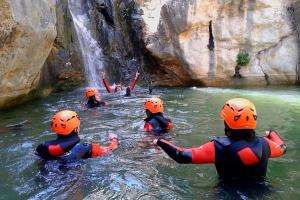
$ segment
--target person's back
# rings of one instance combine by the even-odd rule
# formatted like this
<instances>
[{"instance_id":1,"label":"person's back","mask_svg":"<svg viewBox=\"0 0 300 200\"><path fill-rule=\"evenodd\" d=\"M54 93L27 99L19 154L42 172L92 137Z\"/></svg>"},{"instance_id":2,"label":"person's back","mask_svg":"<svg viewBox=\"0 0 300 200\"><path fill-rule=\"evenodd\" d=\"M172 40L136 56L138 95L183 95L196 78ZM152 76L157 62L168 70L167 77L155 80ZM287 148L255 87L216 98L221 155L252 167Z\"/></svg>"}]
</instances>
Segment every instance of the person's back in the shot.
<instances>
[{"instance_id":1,"label":"person's back","mask_svg":"<svg viewBox=\"0 0 300 200\"><path fill-rule=\"evenodd\" d=\"M144 130L148 132L152 132L151 131L159 133L164 132L166 132L172 128L172 124L170 119L165 118L162 113L156 113L158 114L154 114L149 117L148 117L143 121L145 121Z\"/></svg>"},{"instance_id":2,"label":"person's back","mask_svg":"<svg viewBox=\"0 0 300 200\"><path fill-rule=\"evenodd\" d=\"M58 156L64 155L64 154L72 149L76 144L80 142L80 139L77 133L73 132L68 135L60 135L58 134L56 139L54 140L47 141L39 145L38 146L36 149L37 155L44 159L54 159Z\"/></svg>"},{"instance_id":3,"label":"person's back","mask_svg":"<svg viewBox=\"0 0 300 200\"><path fill-rule=\"evenodd\" d=\"M118 146L118 142L117 135L113 134L108 135L110 140L111 140L111 144L108 146L101 146L97 144L93 143L80 143L80 139L78 135L80 130L80 120L79 116L75 112L68 110L64 110L55 114L52 119L51 126L52 131L58 135L56 140L47 141L39 145L36 149L36 154L43 159L48 160L53 160L72 161L80 159L92 158L104 155L117 148Z\"/></svg>"},{"instance_id":4,"label":"person's back","mask_svg":"<svg viewBox=\"0 0 300 200\"><path fill-rule=\"evenodd\" d=\"M145 123L144 126L144 130L147 132L152 132L161 133L169 131L172 127L172 123L170 119L164 117L163 112L164 111L163 102L161 99L157 98L150 98L146 100L144 104L144 107L147 117L148 118L144 119Z\"/></svg>"},{"instance_id":5,"label":"person's back","mask_svg":"<svg viewBox=\"0 0 300 200\"><path fill-rule=\"evenodd\" d=\"M215 165L219 176L224 179L245 178L255 178L264 177L266 174L268 162L270 151L267 141L261 137L256 136L248 141L243 139L235 140L231 139L227 137L219 138L214 140L215 150Z\"/></svg>"},{"instance_id":6,"label":"person's back","mask_svg":"<svg viewBox=\"0 0 300 200\"><path fill-rule=\"evenodd\" d=\"M254 130L256 126L256 110L254 106L250 101L243 99L233 99L225 103L221 112L221 115L224 120L225 126L225 133L226 137L217 138L199 147L193 148L186 148L178 147L167 141L162 139L155 140L154 143L161 147L168 155L178 163L211 164L215 164L219 177L225 180L246 180L261 178L265 177L269 158L280 157L286 152L286 146L279 136L275 131L268 131L266 135L262 137L257 136Z\"/></svg>"},{"instance_id":7,"label":"person's back","mask_svg":"<svg viewBox=\"0 0 300 200\"><path fill-rule=\"evenodd\" d=\"M101 100L98 89L97 88L89 87L90 88L86 88L86 97L88 101L87 102L85 105L85 107L90 108L88 109L102 106L104 106L106 105L106 102L102 101Z\"/></svg>"}]
</instances>

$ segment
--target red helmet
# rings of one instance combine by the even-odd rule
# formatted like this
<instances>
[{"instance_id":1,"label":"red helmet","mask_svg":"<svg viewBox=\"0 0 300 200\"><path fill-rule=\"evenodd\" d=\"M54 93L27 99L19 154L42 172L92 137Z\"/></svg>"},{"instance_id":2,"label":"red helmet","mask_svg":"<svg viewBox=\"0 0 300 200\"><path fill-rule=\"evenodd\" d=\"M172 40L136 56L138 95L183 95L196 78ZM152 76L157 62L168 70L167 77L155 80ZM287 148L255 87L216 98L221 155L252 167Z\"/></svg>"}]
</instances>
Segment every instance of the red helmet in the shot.
<instances>
[{"instance_id":1,"label":"red helmet","mask_svg":"<svg viewBox=\"0 0 300 200\"><path fill-rule=\"evenodd\" d=\"M86 88L86 98L88 99L93 96L97 97L96 98L96 99L100 99L100 97L98 89L93 87L90 87Z\"/></svg>"},{"instance_id":2,"label":"red helmet","mask_svg":"<svg viewBox=\"0 0 300 200\"><path fill-rule=\"evenodd\" d=\"M144 104L144 109L148 110L152 113L159 113L164 111L163 102L160 98L150 98L146 100Z\"/></svg>"},{"instance_id":3,"label":"red helmet","mask_svg":"<svg viewBox=\"0 0 300 200\"><path fill-rule=\"evenodd\" d=\"M231 129L255 129L256 125L257 116L256 109L253 103L246 99L242 98L235 98L226 102L223 107L220 113L221 116L227 124Z\"/></svg>"},{"instance_id":4,"label":"red helmet","mask_svg":"<svg viewBox=\"0 0 300 200\"><path fill-rule=\"evenodd\" d=\"M79 116L75 112L68 110L64 110L57 113L52 117L51 128L55 133L62 135L68 135L73 131L80 126L80 120Z\"/></svg>"}]
</instances>

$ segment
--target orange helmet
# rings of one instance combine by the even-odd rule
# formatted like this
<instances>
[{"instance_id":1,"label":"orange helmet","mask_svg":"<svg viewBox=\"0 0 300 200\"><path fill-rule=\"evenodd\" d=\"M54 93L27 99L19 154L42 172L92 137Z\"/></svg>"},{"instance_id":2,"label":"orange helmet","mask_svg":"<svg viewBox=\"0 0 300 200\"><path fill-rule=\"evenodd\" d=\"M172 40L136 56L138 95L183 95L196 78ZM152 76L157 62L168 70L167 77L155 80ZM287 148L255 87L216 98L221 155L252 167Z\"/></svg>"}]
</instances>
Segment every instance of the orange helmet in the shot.
<instances>
[{"instance_id":1,"label":"orange helmet","mask_svg":"<svg viewBox=\"0 0 300 200\"><path fill-rule=\"evenodd\" d=\"M163 105L163 101L159 98L150 98L146 100L144 104L144 109L148 110L152 113L159 113L164 111Z\"/></svg>"},{"instance_id":2,"label":"orange helmet","mask_svg":"<svg viewBox=\"0 0 300 200\"><path fill-rule=\"evenodd\" d=\"M221 116L227 124L231 129L255 129L256 125L257 114L256 113L256 109L253 103L246 99L242 98L233 98L235 99L231 99L225 103L220 113Z\"/></svg>"},{"instance_id":3,"label":"orange helmet","mask_svg":"<svg viewBox=\"0 0 300 200\"><path fill-rule=\"evenodd\" d=\"M88 99L93 96L97 97L96 98L96 99L100 99L100 96L97 88L89 87L87 88L86 89L86 98Z\"/></svg>"},{"instance_id":4,"label":"orange helmet","mask_svg":"<svg viewBox=\"0 0 300 200\"><path fill-rule=\"evenodd\" d=\"M80 126L80 120L79 116L75 112L68 110L64 110L55 114L52 118L51 127L52 131L56 132L57 134L64 135L68 135L76 128Z\"/></svg>"}]
</instances>

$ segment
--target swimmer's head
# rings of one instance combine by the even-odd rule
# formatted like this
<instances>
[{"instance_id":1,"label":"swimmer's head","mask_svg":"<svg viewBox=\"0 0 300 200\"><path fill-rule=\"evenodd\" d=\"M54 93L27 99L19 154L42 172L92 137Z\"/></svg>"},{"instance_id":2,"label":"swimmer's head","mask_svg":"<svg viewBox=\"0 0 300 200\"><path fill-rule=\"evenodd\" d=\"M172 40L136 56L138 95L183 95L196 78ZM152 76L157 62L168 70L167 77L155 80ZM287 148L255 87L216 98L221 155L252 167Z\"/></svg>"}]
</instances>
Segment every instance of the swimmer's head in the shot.
<instances>
[{"instance_id":1,"label":"swimmer's head","mask_svg":"<svg viewBox=\"0 0 300 200\"><path fill-rule=\"evenodd\" d=\"M79 133L80 129L80 119L76 112L68 110L62 110L64 111L57 112L52 118L51 127L52 131L58 134L58 135L62 135L66 136L72 133L73 132Z\"/></svg>"},{"instance_id":2,"label":"swimmer's head","mask_svg":"<svg viewBox=\"0 0 300 200\"><path fill-rule=\"evenodd\" d=\"M115 92L119 92L122 91L122 85L120 83L116 83L118 84L115 84Z\"/></svg>"},{"instance_id":3,"label":"swimmer's head","mask_svg":"<svg viewBox=\"0 0 300 200\"><path fill-rule=\"evenodd\" d=\"M146 111L147 114L147 110L151 113L163 113L164 109L163 105L163 101L159 98L150 98L146 100L144 104L144 108Z\"/></svg>"}]
</instances>

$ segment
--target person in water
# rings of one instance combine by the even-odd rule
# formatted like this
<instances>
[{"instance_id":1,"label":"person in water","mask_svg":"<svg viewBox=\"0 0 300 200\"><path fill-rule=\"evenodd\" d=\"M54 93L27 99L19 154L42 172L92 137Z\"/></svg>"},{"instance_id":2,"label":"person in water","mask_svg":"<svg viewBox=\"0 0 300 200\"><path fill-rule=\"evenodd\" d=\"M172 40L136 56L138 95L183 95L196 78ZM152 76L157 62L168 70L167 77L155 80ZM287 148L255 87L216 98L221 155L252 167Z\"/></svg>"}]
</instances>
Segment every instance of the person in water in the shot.
<instances>
[{"instance_id":1,"label":"person in water","mask_svg":"<svg viewBox=\"0 0 300 200\"><path fill-rule=\"evenodd\" d=\"M98 89L97 88L89 87L87 88L86 89L86 97L88 101L87 100L86 107L88 108L92 108L96 107L105 106L107 103L103 101L101 101L101 100Z\"/></svg>"},{"instance_id":2,"label":"person in water","mask_svg":"<svg viewBox=\"0 0 300 200\"><path fill-rule=\"evenodd\" d=\"M108 146L101 146L97 144L84 143L80 143L79 133L80 129L80 119L78 115L74 112L69 110L64 110L55 114L52 119L51 126L52 131L56 133L57 137L55 140L47 141L39 145L36 149L36 154L42 158L48 160L54 160L54 159L66 161L78 160L79 159L93 158L107 154L118 147L118 142L117 135L113 134L108 135L110 140L111 140L111 144Z\"/></svg>"},{"instance_id":3,"label":"person in water","mask_svg":"<svg viewBox=\"0 0 300 200\"><path fill-rule=\"evenodd\" d=\"M172 123L170 119L165 118L163 115L164 109L162 100L158 98L150 98L146 100L144 104L144 107L147 117L148 118L144 119L145 123L144 126L144 130L148 132L152 132L161 133L169 131L172 127Z\"/></svg>"},{"instance_id":4,"label":"person in water","mask_svg":"<svg viewBox=\"0 0 300 200\"><path fill-rule=\"evenodd\" d=\"M118 83L116 83L114 89L112 89L106 80L105 75L105 74L103 71L102 74L103 83L108 93L118 93L122 91L123 91L123 89L122 84ZM125 96L130 96L132 91L133 91L139 76L139 74L140 73L136 72L135 77L130 84L126 89L126 93Z\"/></svg>"},{"instance_id":5,"label":"person in water","mask_svg":"<svg viewBox=\"0 0 300 200\"><path fill-rule=\"evenodd\" d=\"M240 180L262 178L265 177L269 158L280 157L286 152L286 145L275 131L267 131L266 134L262 137L257 136L255 130L257 118L256 109L253 103L246 99L240 98L235 98L226 102L221 111L220 115L224 119L225 127L225 137L217 138L199 147L193 148L184 148L178 147L163 139L157 139L153 142L160 147L174 160L179 163L188 163L203 164L208 163L215 164L216 169L220 178L223 180Z\"/></svg>"}]
</instances>

